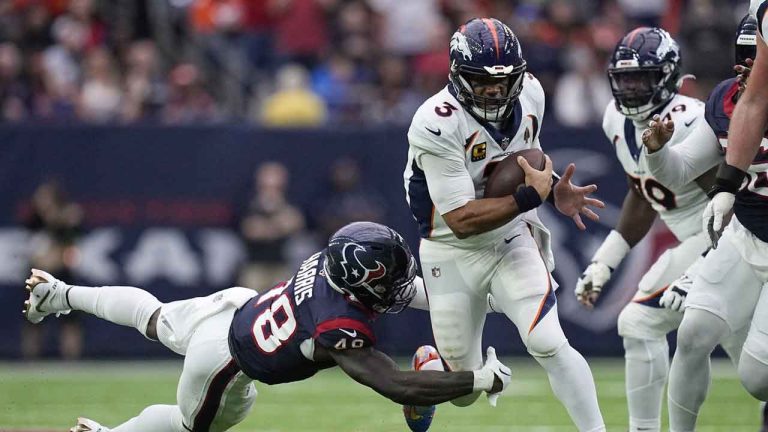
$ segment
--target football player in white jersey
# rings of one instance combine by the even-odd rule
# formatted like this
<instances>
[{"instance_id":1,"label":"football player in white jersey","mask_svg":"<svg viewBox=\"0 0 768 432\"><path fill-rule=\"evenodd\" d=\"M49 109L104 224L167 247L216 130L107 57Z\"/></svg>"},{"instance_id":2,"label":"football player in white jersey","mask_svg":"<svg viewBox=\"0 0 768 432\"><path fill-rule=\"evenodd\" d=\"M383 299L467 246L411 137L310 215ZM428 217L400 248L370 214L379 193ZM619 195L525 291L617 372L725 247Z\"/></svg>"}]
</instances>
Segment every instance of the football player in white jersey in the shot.
<instances>
[{"instance_id":1,"label":"football player in white jersey","mask_svg":"<svg viewBox=\"0 0 768 432\"><path fill-rule=\"evenodd\" d=\"M592 374L585 359L569 345L559 323L554 291L556 285L550 274L554 266L548 232L534 210L544 199L553 199L557 209L584 229L580 214L597 219L589 206L602 207L602 202L589 197L597 186L578 187L570 183L575 166L570 165L561 179L552 187L551 163L548 159L544 172L533 169L521 157L518 161L526 172L526 185L513 195L500 198L483 198L485 183L493 164L515 151L540 147L539 136L544 110L544 93L537 79L527 72L518 39L508 27L496 19L471 19L454 33L450 43L451 70L447 87L426 101L415 114L408 133L410 147L404 177L407 198L421 234L420 256L429 302L434 337L442 357L452 370L469 370L482 363L481 342L488 292L494 296L494 305L514 323L529 352L547 371L553 391L566 408L579 431L604 431L605 427L598 405ZM477 394L454 401L456 405L469 405L477 398Z\"/></svg>"},{"instance_id":2,"label":"football player in white jersey","mask_svg":"<svg viewBox=\"0 0 768 432\"><path fill-rule=\"evenodd\" d=\"M618 327L625 349L625 382L629 413L629 431L660 431L663 394L669 368L669 349L665 335L680 326L684 298L692 282L689 278L682 277L687 269L699 261L708 248L706 234L702 232L699 220L708 200L705 192L712 185L714 160L684 181L669 181L656 178L649 169L648 155L644 152L641 136L651 115L673 120L680 126L672 134L666 147L673 148L688 138L692 131L704 123L704 104L699 100L677 94L683 79L680 68L680 50L673 38L664 29L643 27L630 31L617 45L612 56L608 74L615 101L608 105L603 120L603 129L627 175L629 187L616 228L608 235L577 283L575 294L582 303L591 307L623 258L648 232L658 214L680 243L664 252L641 279L635 296L624 308L619 316ZM744 333L723 341L724 348L737 363Z\"/></svg>"},{"instance_id":3,"label":"football player in white jersey","mask_svg":"<svg viewBox=\"0 0 768 432\"><path fill-rule=\"evenodd\" d=\"M761 102L746 97L768 97L763 93L768 75L758 80L759 64L766 60L765 44L758 38L753 37L756 48L755 68L743 93L736 79L729 79L719 84L711 94L706 105L707 128L698 128L693 137L675 148L659 147L676 125L655 117L644 141L655 158L651 168L656 175L673 178L683 176L702 165L723 161L718 169L716 183L707 195L714 198L705 209L702 229L709 234L713 248L704 259L693 281L693 288L686 301L685 315L678 332L678 343L670 373L669 397L670 431L694 431L699 410L706 396L709 382L709 356L717 343L744 326L751 325L740 358L738 369L743 385L755 397L762 400L768 399L768 290L763 289L768 278L768 177L765 166L768 161L768 140L761 138L765 130L765 120L744 112L744 101L750 107ZM739 111L755 125L758 136L754 137L760 148L751 150L748 160L743 158L746 147L738 147L739 156L731 157L732 141L740 134L745 134L744 118L736 125ZM752 36L762 27L759 23L766 6L753 9L758 19L742 21L739 33L745 33L745 26L750 25ZM721 234L721 226L732 207L735 214ZM729 149L725 158L723 154L725 148Z\"/></svg>"}]
</instances>

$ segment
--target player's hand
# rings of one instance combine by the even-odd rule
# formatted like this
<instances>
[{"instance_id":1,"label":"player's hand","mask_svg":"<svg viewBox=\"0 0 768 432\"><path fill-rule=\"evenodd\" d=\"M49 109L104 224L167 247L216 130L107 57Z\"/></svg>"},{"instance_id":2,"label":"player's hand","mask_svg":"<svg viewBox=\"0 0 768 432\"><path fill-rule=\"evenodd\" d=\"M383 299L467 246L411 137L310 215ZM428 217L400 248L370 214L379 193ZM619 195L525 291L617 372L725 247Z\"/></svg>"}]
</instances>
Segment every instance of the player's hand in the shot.
<instances>
[{"instance_id":1,"label":"player's hand","mask_svg":"<svg viewBox=\"0 0 768 432\"><path fill-rule=\"evenodd\" d=\"M604 285L610 280L612 269L606 264L598 262L592 262L585 270L577 282L574 292L578 300L581 304L590 308L593 307L599 296Z\"/></svg>"},{"instance_id":2,"label":"player's hand","mask_svg":"<svg viewBox=\"0 0 768 432\"><path fill-rule=\"evenodd\" d=\"M747 66L741 65L735 65L733 68L737 75L736 80L739 86L739 93L743 92L746 87L747 81L751 73L752 67L754 63L753 59L747 58L745 62Z\"/></svg>"},{"instance_id":3,"label":"player's hand","mask_svg":"<svg viewBox=\"0 0 768 432\"><path fill-rule=\"evenodd\" d=\"M487 352L487 357L483 367L480 371L483 373L489 373L493 375L493 384L491 388L488 392L488 400L491 406L495 407L499 396L509 385L511 381L511 370L497 359L494 347L488 347Z\"/></svg>"},{"instance_id":4,"label":"player's hand","mask_svg":"<svg viewBox=\"0 0 768 432\"><path fill-rule=\"evenodd\" d=\"M580 215L583 214L590 219L594 221L599 220L599 216L588 207L604 208L605 204L601 201L588 196L597 190L597 186L593 184L586 186L577 186L570 182L575 171L575 165L572 163L567 167L565 172L553 189L555 206L561 213L572 218L577 227L582 230L586 229Z\"/></svg>"},{"instance_id":5,"label":"player's hand","mask_svg":"<svg viewBox=\"0 0 768 432\"><path fill-rule=\"evenodd\" d=\"M724 221L727 215L731 212L735 199L735 195L729 192L718 192L707 205L704 211L702 220L703 230L708 233L712 248L716 248L724 226Z\"/></svg>"},{"instance_id":6,"label":"player's hand","mask_svg":"<svg viewBox=\"0 0 768 432\"><path fill-rule=\"evenodd\" d=\"M666 119L662 121L660 116L656 113L652 118L647 129L642 134L642 141L649 153L655 152L663 147L671 138L674 132L674 122L670 119Z\"/></svg>"},{"instance_id":7,"label":"player's hand","mask_svg":"<svg viewBox=\"0 0 768 432\"><path fill-rule=\"evenodd\" d=\"M524 157L520 156L516 160L525 173L525 184L534 188L540 196L542 201L544 201L552 190L552 185L553 181L552 176L552 163L550 158L545 154L545 165L544 169L540 171L532 167Z\"/></svg>"},{"instance_id":8,"label":"player's hand","mask_svg":"<svg viewBox=\"0 0 768 432\"><path fill-rule=\"evenodd\" d=\"M692 284L692 280L685 274L670 284L668 288L664 292L659 302L662 307L675 311L682 312L689 289Z\"/></svg>"}]
</instances>

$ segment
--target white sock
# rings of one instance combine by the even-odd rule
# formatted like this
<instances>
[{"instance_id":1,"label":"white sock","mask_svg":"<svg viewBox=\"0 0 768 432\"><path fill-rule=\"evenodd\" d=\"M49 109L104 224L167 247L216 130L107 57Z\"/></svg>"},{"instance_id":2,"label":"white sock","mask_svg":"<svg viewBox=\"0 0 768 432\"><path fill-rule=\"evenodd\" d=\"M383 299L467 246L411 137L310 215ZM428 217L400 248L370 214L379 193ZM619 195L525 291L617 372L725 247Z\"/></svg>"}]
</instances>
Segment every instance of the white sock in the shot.
<instances>
[{"instance_id":1,"label":"white sock","mask_svg":"<svg viewBox=\"0 0 768 432\"><path fill-rule=\"evenodd\" d=\"M682 323L678 330L677 347L670 369L668 395L668 403L670 427L670 432L685 432L694 431L699 410L706 397L710 381L710 357L711 353L721 339L730 332L727 324L722 319L711 313L703 310L688 308L685 313Z\"/></svg>"},{"instance_id":2,"label":"white sock","mask_svg":"<svg viewBox=\"0 0 768 432\"><path fill-rule=\"evenodd\" d=\"M624 337L625 357L625 381L629 414L629 432L646 431L659 432L661 428L661 420L662 402L669 366L669 349L666 339L647 340Z\"/></svg>"},{"instance_id":3,"label":"white sock","mask_svg":"<svg viewBox=\"0 0 768 432\"><path fill-rule=\"evenodd\" d=\"M598 432L605 431L604 422L598 405L594 380L590 369L586 361L576 350L566 343L554 355L547 357L533 356L548 373L550 384L555 395L565 407L578 430L582 432Z\"/></svg>"},{"instance_id":4,"label":"white sock","mask_svg":"<svg viewBox=\"0 0 768 432\"><path fill-rule=\"evenodd\" d=\"M154 405L146 408L137 416L118 426L112 429L111 432L188 432L183 423L183 416L178 406L174 405Z\"/></svg>"},{"instance_id":5,"label":"white sock","mask_svg":"<svg viewBox=\"0 0 768 432\"><path fill-rule=\"evenodd\" d=\"M108 286L98 287L72 286L67 295L68 304L74 309L89 313L116 324L136 328L146 337L147 326L152 315L162 304L155 296L139 288L124 286Z\"/></svg>"}]
</instances>

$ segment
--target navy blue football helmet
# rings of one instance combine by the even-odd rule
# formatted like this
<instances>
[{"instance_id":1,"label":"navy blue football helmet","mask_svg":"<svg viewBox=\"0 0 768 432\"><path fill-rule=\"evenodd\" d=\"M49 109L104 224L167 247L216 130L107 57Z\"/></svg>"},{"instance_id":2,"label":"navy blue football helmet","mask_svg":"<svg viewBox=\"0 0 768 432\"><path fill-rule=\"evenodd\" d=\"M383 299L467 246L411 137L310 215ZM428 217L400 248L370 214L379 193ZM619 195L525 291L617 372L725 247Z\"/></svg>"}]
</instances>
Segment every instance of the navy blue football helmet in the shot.
<instances>
[{"instance_id":1,"label":"navy blue football helmet","mask_svg":"<svg viewBox=\"0 0 768 432\"><path fill-rule=\"evenodd\" d=\"M331 287L343 294L349 295L373 311L380 313L399 313L412 301L416 293L414 282L416 275L416 261L408 246L400 235L389 227L374 222L354 222L343 227L333 234L325 251L324 273Z\"/></svg>"},{"instance_id":2,"label":"navy blue football helmet","mask_svg":"<svg viewBox=\"0 0 768 432\"><path fill-rule=\"evenodd\" d=\"M756 56L757 46L757 39L758 27L757 20L748 13L740 22L736 33L735 42L735 55L734 64L746 66L746 59L748 58L754 60Z\"/></svg>"},{"instance_id":3,"label":"navy blue football helmet","mask_svg":"<svg viewBox=\"0 0 768 432\"><path fill-rule=\"evenodd\" d=\"M681 56L678 44L664 29L653 27L640 27L627 34L616 46L607 71L613 95L618 109L626 116L637 121L645 120L660 107L666 103L677 93L682 82L681 75Z\"/></svg>"},{"instance_id":4,"label":"navy blue football helmet","mask_svg":"<svg viewBox=\"0 0 768 432\"><path fill-rule=\"evenodd\" d=\"M514 110L514 105L523 88L523 78L527 65L523 58L519 41L510 28L497 19L489 18L475 18L462 25L453 35L450 42L450 68L449 79L459 102L472 113L484 120L493 122L502 121L509 117ZM495 84L503 84L501 94L489 96L477 93L477 88Z\"/></svg>"}]
</instances>

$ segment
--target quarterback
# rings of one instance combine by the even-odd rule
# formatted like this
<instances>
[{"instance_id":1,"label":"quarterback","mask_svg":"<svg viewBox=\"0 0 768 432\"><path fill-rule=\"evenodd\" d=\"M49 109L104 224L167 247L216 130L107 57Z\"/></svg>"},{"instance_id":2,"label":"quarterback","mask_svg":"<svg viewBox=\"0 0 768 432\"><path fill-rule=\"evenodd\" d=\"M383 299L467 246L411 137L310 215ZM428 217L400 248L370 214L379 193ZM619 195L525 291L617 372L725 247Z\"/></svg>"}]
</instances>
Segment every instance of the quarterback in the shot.
<instances>
[{"instance_id":1,"label":"quarterback","mask_svg":"<svg viewBox=\"0 0 768 432\"><path fill-rule=\"evenodd\" d=\"M711 94L706 105L706 125L697 129L696 135L679 146L668 149L662 145L670 130L676 129L676 125L663 119L654 119L648 132L647 147L655 159L651 169L658 175L672 178L685 175L705 163L714 165L720 162L716 182L708 194L714 198L705 209L702 230L709 233L713 248L704 259L693 281L693 288L686 302L686 312L678 332L678 343L670 373L669 398L670 426L672 431L694 431L699 410L706 396L709 382L709 356L717 343L740 328L750 328L740 356L738 370L743 385L756 398L765 400L768 396L768 325L766 314L768 307L764 285L768 278L768 229L766 223L768 188L765 165L768 160L768 139L758 140L759 148L743 168L731 156L731 141L737 132L736 115L750 89L765 85L765 81L754 80L761 58L765 57L764 44L757 36L762 8L755 8L758 15L743 20L738 34L753 45L752 52L746 55L755 60L755 67L744 90L734 78L721 82ZM720 227L732 206L735 214L722 232ZM761 137L766 126L764 120L760 130Z\"/></svg>"},{"instance_id":2,"label":"quarterback","mask_svg":"<svg viewBox=\"0 0 768 432\"><path fill-rule=\"evenodd\" d=\"M404 176L406 196L421 235L420 257L429 304L433 332L439 353L451 370L474 370L482 365L481 340L486 312L487 294L492 294L495 308L506 315L514 324L529 352L546 370L553 390L580 431L605 431L592 376L586 360L570 346L560 327L554 290L556 285L550 274L554 266L548 232L534 210L545 200L553 201L556 208L583 229L582 214L592 219L598 218L588 206L603 207L602 202L589 197L597 186L578 187L570 183L575 168L571 164L553 187L551 160L542 172L535 170L521 157L518 161L526 173L526 184L513 195L499 198L483 198L485 182L495 163L515 151L540 147L539 139L544 111L544 93L537 79L527 71L518 39L506 25L496 19L476 18L461 26L450 40L450 72L448 85L425 102L415 114L408 133L409 151ZM461 406L473 403L479 397L477 393L451 402Z\"/></svg>"},{"instance_id":3,"label":"quarterback","mask_svg":"<svg viewBox=\"0 0 768 432\"><path fill-rule=\"evenodd\" d=\"M68 313L72 309L87 312L114 323L134 327L146 337L159 342L185 358L177 392L177 405L155 405L145 408L139 415L112 429L81 417L71 432L192 432L225 431L242 421L251 409L257 394L253 381L275 384L304 380L323 369L338 365L347 375L397 403L427 405L439 403L479 391L500 392L510 383L510 370L496 359L493 348L489 348L487 361L473 372L423 372L401 371L389 357L374 348L376 341L370 322L380 313L397 313L412 301L416 292L416 261L400 235L386 226L369 222L358 222L343 227L332 236L326 248L306 259L291 279L262 294L246 288L235 287L204 297L161 304L152 294L138 288L121 286L99 287L70 286L42 271L34 270L25 285L31 294L24 307L27 320L37 324L50 314Z\"/></svg>"},{"instance_id":4,"label":"quarterback","mask_svg":"<svg viewBox=\"0 0 768 432\"><path fill-rule=\"evenodd\" d=\"M699 129L707 128L704 118L704 102L677 93L683 79L680 69L681 55L676 41L663 29L642 27L629 32L616 46L607 72L615 101L607 106L603 121L603 129L627 175L629 187L616 228L610 232L577 283L575 294L584 305L592 306L624 256L647 234L658 214L680 243L664 252L641 279L635 296L623 309L618 320L618 330L625 348L626 382L630 431L659 431L661 427L661 412L664 389L669 369L669 349L665 335L680 326L684 301L693 281L687 275L694 274L708 248L707 234L701 230L700 217L708 201L706 192L713 183L716 158L700 156L697 168L688 170L685 176L659 176L651 165L687 142L695 140ZM644 153L642 135L651 116L674 121L678 126L667 140L664 155ZM746 331L735 333L722 341L724 349L737 364Z\"/></svg>"}]
</instances>

